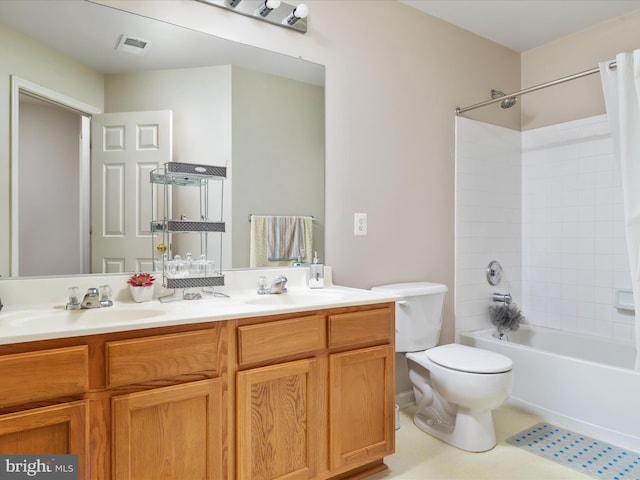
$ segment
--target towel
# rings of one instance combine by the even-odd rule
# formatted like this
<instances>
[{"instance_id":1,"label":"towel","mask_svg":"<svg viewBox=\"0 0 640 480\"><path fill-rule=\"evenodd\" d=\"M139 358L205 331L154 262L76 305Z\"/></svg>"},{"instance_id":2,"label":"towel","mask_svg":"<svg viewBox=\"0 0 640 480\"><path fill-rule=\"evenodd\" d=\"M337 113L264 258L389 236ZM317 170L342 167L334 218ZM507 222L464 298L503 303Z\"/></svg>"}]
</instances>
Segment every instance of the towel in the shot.
<instances>
[{"instance_id":1,"label":"towel","mask_svg":"<svg viewBox=\"0 0 640 480\"><path fill-rule=\"evenodd\" d=\"M304 262L310 262L313 245L313 218L305 216L263 216L251 215L251 224L250 267L271 266L281 266L290 265L292 261L300 259Z\"/></svg>"}]
</instances>

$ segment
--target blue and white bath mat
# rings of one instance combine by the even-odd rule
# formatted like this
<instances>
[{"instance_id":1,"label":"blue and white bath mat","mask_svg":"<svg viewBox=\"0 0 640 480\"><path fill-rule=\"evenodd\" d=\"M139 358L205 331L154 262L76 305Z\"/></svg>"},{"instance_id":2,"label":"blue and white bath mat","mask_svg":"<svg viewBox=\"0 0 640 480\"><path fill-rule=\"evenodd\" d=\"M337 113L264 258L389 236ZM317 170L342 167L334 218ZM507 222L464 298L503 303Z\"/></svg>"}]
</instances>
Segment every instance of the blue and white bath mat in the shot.
<instances>
[{"instance_id":1,"label":"blue and white bath mat","mask_svg":"<svg viewBox=\"0 0 640 480\"><path fill-rule=\"evenodd\" d=\"M602 480L640 480L640 453L625 449L567 430L555 426L546 422L542 422L507 439L508 443L540 456L572 468L576 470Z\"/></svg>"}]
</instances>

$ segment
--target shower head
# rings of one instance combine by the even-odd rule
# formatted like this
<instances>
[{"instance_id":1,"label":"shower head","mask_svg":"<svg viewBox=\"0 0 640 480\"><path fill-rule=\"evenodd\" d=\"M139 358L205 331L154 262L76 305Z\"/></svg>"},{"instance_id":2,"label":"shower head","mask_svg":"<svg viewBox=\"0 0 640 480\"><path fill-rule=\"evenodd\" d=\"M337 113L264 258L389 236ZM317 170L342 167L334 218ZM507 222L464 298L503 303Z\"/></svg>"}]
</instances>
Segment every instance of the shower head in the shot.
<instances>
[{"instance_id":1,"label":"shower head","mask_svg":"<svg viewBox=\"0 0 640 480\"><path fill-rule=\"evenodd\" d=\"M513 107L517 102L517 98L514 96L506 98L501 102L501 108L506 109ZM494 99L506 96L503 92L498 90L492 89L491 92L491 98Z\"/></svg>"},{"instance_id":2,"label":"shower head","mask_svg":"<svg viewBox=\"0 0 640 480\"><path fill-rule=\"evenodd\" d=\"M501 108L506 109L513 107L517 102L517 98L515 97L508 97L501 102Z\"/></svg>"}]
</instances>

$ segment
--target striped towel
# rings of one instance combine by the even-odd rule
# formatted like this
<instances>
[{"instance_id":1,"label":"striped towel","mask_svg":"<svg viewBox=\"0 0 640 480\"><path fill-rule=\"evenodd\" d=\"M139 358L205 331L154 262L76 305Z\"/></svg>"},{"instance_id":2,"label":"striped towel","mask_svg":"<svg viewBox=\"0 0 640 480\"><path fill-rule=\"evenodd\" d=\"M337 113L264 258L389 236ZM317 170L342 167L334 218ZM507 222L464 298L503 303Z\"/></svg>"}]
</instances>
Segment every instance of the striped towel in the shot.
<instances>
[{"instance_id":1,"label":"striped towel","mask_svg":"<svg viewBox=\"0 0 640 480\"><path fill-rule=\"evenodd\" d=\"M260 216L252 215L251 220L251 249L250 262L252 267L259 266L269 266L286 265L295 260L310 261L313 245L312 240L313 218L302 216Z\"/></svg>"},{"instance_id":2,"label":"striped towel","mask_svg":"<svg viewBox=\"0 0 640 480\"><path fill-rule=\"evenodd\" d=\"M302 217L292 216L272 216L267 218L267 257L269 261L295 260L304 256L304 225Z\"/></svg>"}]
</instances>

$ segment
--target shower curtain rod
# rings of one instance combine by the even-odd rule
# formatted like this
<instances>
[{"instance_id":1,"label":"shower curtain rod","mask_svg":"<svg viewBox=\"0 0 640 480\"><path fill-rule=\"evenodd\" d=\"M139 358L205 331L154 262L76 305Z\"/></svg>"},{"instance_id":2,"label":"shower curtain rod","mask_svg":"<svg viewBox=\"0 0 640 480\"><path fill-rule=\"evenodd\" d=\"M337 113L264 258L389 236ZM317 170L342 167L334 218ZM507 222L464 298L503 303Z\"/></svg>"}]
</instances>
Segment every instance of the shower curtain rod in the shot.
<instances>
[{"instance_id":1,"label":"shower curtain rod","mask_svg":"<svg viewBox=\"0 0 640 480\"><path fill-rule=\"evenodd\" d=\"M595 67L595 68L558 79L531 87L509 94L488 100L463 108L456 108L456 117L468 111L472 110L491 104L503 101L507 98L516 97L545 88L563 83L594 74L599 73L599 67ZM609 69L615 69L617 65L615 61L609 63Z\"/></svg>"}]
</instances>

